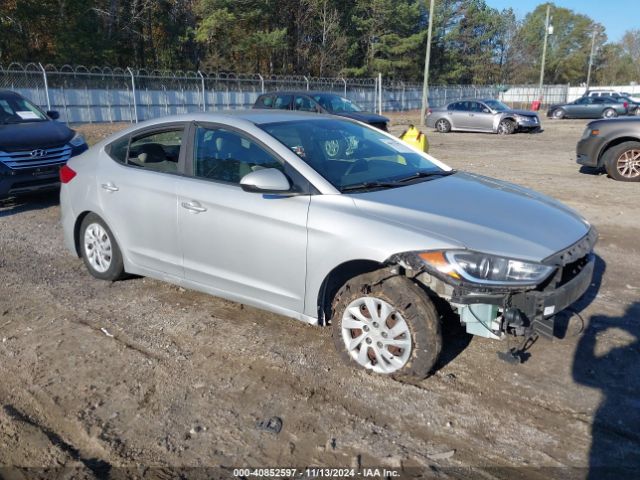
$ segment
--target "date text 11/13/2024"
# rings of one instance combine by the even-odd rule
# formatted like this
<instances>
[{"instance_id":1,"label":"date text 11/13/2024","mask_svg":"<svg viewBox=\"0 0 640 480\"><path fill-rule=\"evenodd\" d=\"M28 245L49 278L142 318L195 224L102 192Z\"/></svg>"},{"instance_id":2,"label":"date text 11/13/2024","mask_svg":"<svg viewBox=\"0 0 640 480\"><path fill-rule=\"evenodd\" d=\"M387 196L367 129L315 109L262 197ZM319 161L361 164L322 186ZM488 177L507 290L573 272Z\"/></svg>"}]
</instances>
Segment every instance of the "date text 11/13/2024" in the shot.
<instances>
[{"instance_id":1,"label":"date text 11/13/2024","mask_svg":"<svg viewBox=\"0 0 640 480\"><path fill-rule=\"evenodd\" d=\"M291 468L238 468L233 470L233 476L240 478L248 478L252 477L263 478L361 478L377 478L384 479L401 476L398 470L383 468L364 468L360 469L348 468L336 468L308 467L303 469Z\"/></svg>"}]
</instances>

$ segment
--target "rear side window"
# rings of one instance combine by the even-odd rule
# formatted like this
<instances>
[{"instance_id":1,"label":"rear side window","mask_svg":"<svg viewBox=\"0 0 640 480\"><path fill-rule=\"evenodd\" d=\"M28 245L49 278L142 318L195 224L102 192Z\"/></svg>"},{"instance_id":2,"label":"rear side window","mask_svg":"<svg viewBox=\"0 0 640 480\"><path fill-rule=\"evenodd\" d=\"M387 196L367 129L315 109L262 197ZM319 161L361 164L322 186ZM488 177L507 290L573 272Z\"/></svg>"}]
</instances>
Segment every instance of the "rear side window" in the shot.
<instances>
[{"instance_id":1,"label":"rear side window","mask_svg":"<svg viewBox=\"0 0 640 480\"><path fill-rule=\"evenodd\" d=\"M126 163L129 144L130 137L128 135L121 138L110 144L109 148L108 153L113 159L119 163L124 164Z\"/></svg>"},{"instance_id":2,"label":"rear side window","mask_svg":"<svg viewBox=\"0 0 640 480\"><path fill-rule=\"evenodd\" d=\"M127 164L153 171L168 173L176 173L178 170L178 163L184 130L183 128L179 128L147 133L132 138L128 149Z\"/></svg>"},{"instance_id":3,"label":"rear side window","mask_svg":"<svg viewBox=\"0 0 640 480\"><path fill-rule=\"evenodd\" d=\"M259 97L257 101L256 102L256 106L260 108L272 108L273 106L273 96L271 95L266 95Z\"/></svg>"},{"instance_id":4,"label":"rear side window","mask_svg":"<svg viewBox=\"0 0 640 480\"><path fill-rule=\"evenodd\" d=\"M290 95L278 95L275 100L274 107L274 108L279 109L289 109L290 103L291 105L292 96Z\"/></svg>"}]
</instances>

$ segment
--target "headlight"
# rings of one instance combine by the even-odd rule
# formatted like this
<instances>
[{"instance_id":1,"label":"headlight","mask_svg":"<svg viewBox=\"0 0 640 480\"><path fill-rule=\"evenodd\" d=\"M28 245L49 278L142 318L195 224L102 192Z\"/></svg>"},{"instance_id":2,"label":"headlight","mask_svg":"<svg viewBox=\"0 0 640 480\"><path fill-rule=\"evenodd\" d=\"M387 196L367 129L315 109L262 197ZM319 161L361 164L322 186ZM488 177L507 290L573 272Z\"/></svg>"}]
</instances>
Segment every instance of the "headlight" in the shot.
<instances>
[{"instance_id":1,"label":"headlight","mask_svg":"<svg viewBox=\"0 0 640 480\"><path fill-rule=\"evenodd\" d=\"M75 133L74 137L68 142L74 147L78 147L83 145L86 144L85 138L79 133Z\"/></svg>"},{"instance_id":2,"label":"headlight","mask_svg":"<svg viewBox=\"0 0 640 480\"><path fill-rule=\"evenodd\" d=\"M526 285L535 286L548 277L556 267L502 257L471 251L436 251L419 253L419 257L427 264L442 273L456 280L465 280L475 283L489 285Z\"/></svg>"}]
</instances>

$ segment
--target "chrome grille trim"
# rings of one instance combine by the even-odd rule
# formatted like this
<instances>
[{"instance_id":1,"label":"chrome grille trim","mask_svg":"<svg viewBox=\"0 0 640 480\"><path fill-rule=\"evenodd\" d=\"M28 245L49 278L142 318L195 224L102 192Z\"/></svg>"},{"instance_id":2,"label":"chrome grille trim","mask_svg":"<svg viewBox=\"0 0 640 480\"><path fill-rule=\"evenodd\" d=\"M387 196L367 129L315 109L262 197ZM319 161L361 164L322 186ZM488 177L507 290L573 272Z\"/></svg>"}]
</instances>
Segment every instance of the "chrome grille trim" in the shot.
<instances>
[{"instance_id":1,"label":"chrome grille trim","mask_svg":"<svg viewBox=\"0 0 640 480\"><path fill-rule=\"evenodd\" d=\"M0 161L8 167L12 169L37 168L43 166L51 166L65 163L70 159L72 148L68 145L63 145L65 146L46 149L39 149L11 152L6 152L0 151ZM31 152L40 152L41 156L33 156Z\"/></svg>"}]
</instances>

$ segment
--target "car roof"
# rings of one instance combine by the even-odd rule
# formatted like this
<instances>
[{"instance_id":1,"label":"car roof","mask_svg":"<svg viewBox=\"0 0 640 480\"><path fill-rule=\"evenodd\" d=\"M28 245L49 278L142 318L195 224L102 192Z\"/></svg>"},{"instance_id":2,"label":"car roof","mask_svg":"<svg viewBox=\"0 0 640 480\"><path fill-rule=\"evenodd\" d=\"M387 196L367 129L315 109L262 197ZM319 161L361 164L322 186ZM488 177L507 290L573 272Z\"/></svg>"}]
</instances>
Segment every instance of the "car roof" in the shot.
<instances>
[{"instance_id":1,"label":"car roof","mask_svg":"<svg viewBox=\"0 0 640 480\"><path fill-rule=\"evenodd\" d=\"M241 122L248 122L257 125L305 120L316 120L320 119L346 121L351 121L350 119L326 114L285 110L267 109L249 109L243 110L212 112L198 112L167 116L152 119L130 126L126 131L136 131L144 127L150 127L163 124L189 122L216 123L227 123L231 120L237 120Z\"/></svg>"},{"instance_id":2,"label":"car roof","mask_svg":"<svg viewBox=\"0 0 640 480\"><path fill-rule=\"evenodd\" d=\"M266 92L259 96L270 95L305 95L309 96L316 95L327 95L342 96L341 94L333 92L323 91L309 91L305 90L301 91L295 90L285 90L281 91Z\"/></svg>"},{"instance_id":3,"label":"car roof","mask_svg":"<svg viewBox=\"0 0 640 480\"><path fill-rule=\"evenodd\" d=\"M16 92L9 90L4 90L0 89L0 97L5 97L3 98L12 97L20 97L21 99L21 95Z\"/></svg>"}]
</instances>

